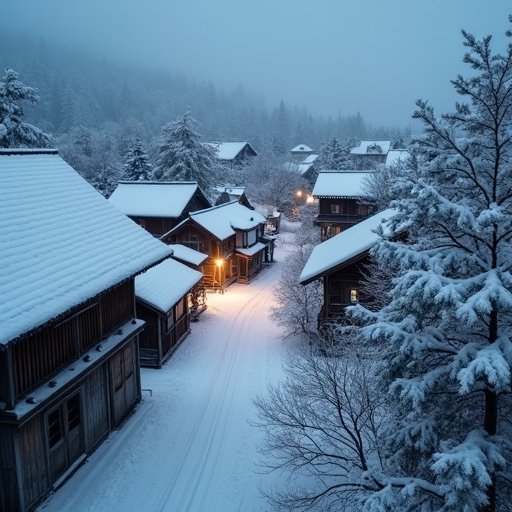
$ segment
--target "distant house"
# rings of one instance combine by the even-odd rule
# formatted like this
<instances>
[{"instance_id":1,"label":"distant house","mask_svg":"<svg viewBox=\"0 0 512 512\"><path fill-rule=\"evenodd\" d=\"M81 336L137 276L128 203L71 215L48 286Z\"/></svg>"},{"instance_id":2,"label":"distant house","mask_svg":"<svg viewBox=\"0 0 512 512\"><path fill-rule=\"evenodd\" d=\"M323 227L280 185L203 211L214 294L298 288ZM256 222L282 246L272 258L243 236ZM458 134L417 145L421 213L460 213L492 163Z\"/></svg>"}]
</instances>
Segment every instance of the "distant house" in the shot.
<instances>
[{"instance_id":1,"label":"distant house","mask_svg":"<svg viewBox=\"0 0 512 512\"><path fill-rule=\"evenodd\" d=\"M314 223L319 226L322 241L334 236L362 220L371 213L370 207L362 202L365 195L365 182L372 173L361 171L322 171L318 175L312 194L319 202L319 213Z\"/></svg>"},{"instance_id":2,"label":"distant house","mask_svg":"<svg viewBox=\"0 0 512 512\"><path fill-rule=\"evenodd\" d=\"M361 141L358 146L351 149L350 154L360 169L367 169L372 165L386 162L387 155L390 150L391 145L391 141Z\"/></svg>"},{"instance_id":3,"label":"distant house","mask_svg":"<svg viewBox=\"0 0 512 512\"><path fill-rule=\"evenodd\" d=\"M216 150L216 155L217 159L227 166L231 168L241 167L248 163L251 158L257 155L256 152L249 142L208 142L206 144L212 147Z\"/></svg>"},{"instance_id":4,"label":"distant house","mask_svg":"<svg viewBox=\"0 0 512 512\"><path fill-rule=\"evenodd\" d=\"M303 160L299 160L297 156L293 161L285 163L285 169L299 174L312 186L314 185L318 172L318 170L315 165L315 161L320 156L316 154L308 154Z\"/></svg>"},{"instance_id":5,"label":"distant house","mask_svg":"<svg viewBox=\"0 0 512 512\"><path fill-rule=\"evenodd\" d=\"M314 153L314 150L308 146L304 144L299 144L290 150L290 152L292 156L292 160L296 162L303 162L306 158Z\"/></svg>"},{"instance_id":6,"label":"distant house","mask_svg":"<svg viewBox=\"0 0 512 512\"><path fill-rule=\"evenodd\" d=\"M204 266L204 275L205 285L210 288L223 290L227 286L235 281L247 283L261 270L265 257L265 253L273 248L273 240L263 240L266 217L255 211L247 208L236 201L232 202L224 204L200 211L191 213L189 217L162 237L163 242L174 244L178 243L201 252L207 253L209 257Z\"/></svg>"},{"instance_id":7,"label":"distant house","mask_svg":"<svg viewBox=\"0 0 512 512\"><path fill-rule=\"evenodd\" d=\"M233 201L236 201L250 209L253 209L245 193L245 187L226 186L224 187L216 187L215 191L219 195L214 205L218 205Z\"/></svg>"},{"instance_id":8,"label":"distant house","mask_svg":"<svg viewBox=\"0 0 512 512\"><path fill-rule=\"evenodd\" d=\"M140 361L142 366L159 368L190 331L189 300L189 294L202 278L202 274L173 259L168 259L135 278L135 288L137 316L146 322L145 328L139 337L140 347Z\"/></svg>"},{"instance_id":9,"label":"distant house","mask_svg":"<svg viewBox=\"0 0 512 512\"><path fill-rule=\"evenodd\" d=\"M138 354L138 337L145 325L135 314L134 276L170 256L170 248L141 229L113 206L59 157L56 150L12 150L0 150L0 180L2 184L2 199L0 203L0 239L3 245L0 254L0 510L14 512L30 510L47 494L62 483L127 415L139 399L141 393Z\"/></svg>"},{"instance_id":10,"label":"distant house","mask_svg":"<svg viewBox=\"0 0 512 512\"><path fill-rule=\"evenodd\" d=\"M361 301L360 282L369 261L369 250L381 239L375 230L394 215L395 210L389 209L372 216L338 234L315 247L304 267L299 278L300 283L305 285L319 279L323 281L324 300L319 319L320 324L325 322L342 318L346 307Z\"/></svg>"},{"instance_id":11,"label":"distant house","mask_svg":"<svg viewBox=\"0 0 512 512\"><path fill-rule=\"evenodd\" d=\"M160 236L168 231L185 219L189 213L195 211L210 207L211 204L195 181L191 182L161 182L121 181L108 200L123 213L129 217L142 227L155 236Z\"/></svg>"}]
</instances>

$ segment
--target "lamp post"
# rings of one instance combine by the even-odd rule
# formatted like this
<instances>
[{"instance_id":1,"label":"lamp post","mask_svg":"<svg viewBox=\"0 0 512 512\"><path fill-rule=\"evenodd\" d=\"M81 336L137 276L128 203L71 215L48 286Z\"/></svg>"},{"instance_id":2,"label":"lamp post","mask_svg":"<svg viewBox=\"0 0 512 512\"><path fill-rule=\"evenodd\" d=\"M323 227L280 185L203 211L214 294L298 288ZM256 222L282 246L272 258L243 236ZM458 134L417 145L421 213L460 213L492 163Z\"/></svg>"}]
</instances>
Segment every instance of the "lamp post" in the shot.
<instances>
[{"instance_id":1,"label":"lamp post","mask_svg":"<svg viewBox=\"0 0 512 512\"><path fill-rule=\"evenodd\" d=\"M217 258L215 261L216 266L219 270L219 281L220 293L224 293L224 288L222 282L222 267L224 263L224 260L221 258Z\"/></svg>"}]
</instances>

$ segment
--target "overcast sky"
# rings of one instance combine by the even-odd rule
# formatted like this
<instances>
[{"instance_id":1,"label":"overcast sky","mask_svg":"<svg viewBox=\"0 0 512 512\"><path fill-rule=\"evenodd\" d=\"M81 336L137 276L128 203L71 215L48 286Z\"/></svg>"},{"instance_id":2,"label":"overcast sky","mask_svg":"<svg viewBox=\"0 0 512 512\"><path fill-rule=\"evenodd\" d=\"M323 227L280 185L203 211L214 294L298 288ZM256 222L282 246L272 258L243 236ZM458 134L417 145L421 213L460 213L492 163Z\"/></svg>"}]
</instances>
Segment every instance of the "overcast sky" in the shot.
<instances>
[{"instance_id":1,"label":"overcast sky","mask_svg":"<svg viewBox=\"0 0 512 512\"><path fill-rule=\"evenodd\" d=\"M455 98L448 80L466 69L461 61L464 52L460 32L462 27L478 36L494 33L496 47L504 49L508 15L512 10L510 2L502 0L315 0L42 0L0 0L0 31L8 25L16 30L62 44L85 47L95 54L177 70L199 80L211 80L221 88L232 88L241 83L248 89L265 96L270 106L282 99L291 105L305 106L314 113L326 115L351 114L360 111L366 120L375 125L407 126L416 98L427 98L440 112L450 109Z\"/></svg>"}]
</instances>

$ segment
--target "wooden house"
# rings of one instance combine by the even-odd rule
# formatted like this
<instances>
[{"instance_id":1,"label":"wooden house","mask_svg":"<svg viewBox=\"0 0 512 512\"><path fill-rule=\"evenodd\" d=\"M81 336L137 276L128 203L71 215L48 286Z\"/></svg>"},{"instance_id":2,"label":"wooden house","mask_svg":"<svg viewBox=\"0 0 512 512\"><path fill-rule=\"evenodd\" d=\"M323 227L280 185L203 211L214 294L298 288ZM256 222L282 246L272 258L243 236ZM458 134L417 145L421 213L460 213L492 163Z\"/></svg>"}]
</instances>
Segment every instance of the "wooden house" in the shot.
<instances>
[{"instance_id":1,"label":"wooden house","mask_svg":"<svg viewBox=\"0 0 512 512\"><path fill-rule=\"evenodd\" d=\"M189 218L184 221L162 237L163 241L167 243L177 243L204 253L208 254L208 259L204 265L204 276L205 284L208 288L222 290L230 284L236 281L244 283L248 283L262 268L266 253L273 244L273 240L263 240L266 219L263 215L242 205L236 201L228 203L190 214Z\"/></svg>"},{"instance_id":2,"label":"wooden house","mask_svg":"<svg viewBox=\"0 0 512 512\"><path fill-rule=\"evenodd\" d=\"M256 151L254 149L250 144L251 143L244 141L246 142L210 142L206 144L214 148L216 152L216 158L225 166L231 169L234 169L242 167L248 163L250 159L257 155Z\"/></svg>"},{"instance_id":3,"label":"wooden house","mask_svg":"<svg viewBox=\"0 0 512 512\"><path fill-rule=\"evenodd\" d=\"M146 322L145 328L139 337L140 349L140 361L142 366L160 368L179 344L187 335L190 331L189 294L192 290L202 279L202 274L171 258L135 277L135 287L137 316Z\"/></svg>"},{"instance_id":4,"label":"wooden house","mask_svg":"<svg viewBox=\"0 0 512 512\"><path fill-rule=\"evenodd\" d=\"M216 187L215 191L219 195L215 203L216 206L230 202L237 201L241 204L250 209L254 209L251 205L245 193L245 187L225 186L227 187Z\"/></svg>"},{"instance_id":5,"label":"wooden house","mask_svg":"<svg viewBox=\"0 0 512 512\"><path fill-rule=\"evenodd\" d=\"M357 167L361 169L370 169L374 167L378 164L384 164L391 146L391 141L361 141L359 145L351 149L350 154L355 162Z\"/></svg>"},{"instance_id":6,"label":"wooden house","mask_svg":"<svg viewBox=\"0 0 512 512\"><path fill-rule=\"evenodd\" d=\"M306 158L314 153L314 150L308 146L304 144L299 144L290 150L291 155L294 162L303 162Z\"/></svg>"},{"instance_id":7,"label":"wooden house","mask_svg":"<svg viewBox=\"0 0 512 512\"><path fill-rule=\"evenodd\" d=\"M123 213L129 217L142 227L155 236L160 236L174 227L187 217L189 213L212 206L196 182L164 182L138 181L134 182L121 181L108 200Z\"/></svg>"},{"instance_id":8,"label":"wooden house","mask_svg":"<svg viewBox=\"0 0 512 512\"><path fill-rule=\"evenodd\" d=\"M301 160L296 156L293 161L285 163L284 168L289 171L295 172L305 179L311 188L314 184L318 174L318 170L314 163L318 159L319 155L315 154L308 154Z\"/></svg>"},{"instance_id":9,"label":"wooden house","mask_svg":"<svg viewBox=\"0 0 512 512\"><path fill-rule=\"evenodd\" d=\"M319 324L329 321L342 319L346 307L360 301L361 297L360 288L360 282L369 261L369 251L381 238L376 232L379 226L385 226L385 221L393 216L395 210L389 209L372 216L338 234L315 247L302 271L299 280L301 284L306 285L316 280L322 279L324 296L319 319Z\"/></svg>"},{"instance_id":10,"label":"wooden house","mask_svg":"<svg viewBox=\"0 0 512 512\"><path fill-rule=\"evenodd\" d=\"M43 497L62 483L127 415L141 397L138 355L138 337L145 323L135 316L134 276L169 256L170 248L141 229L110 204L52 150L13 150L0 150L0 180L2 184L0 236L3 246L0 256L0 510L12 512L32 510Z\"/></svg>"},{"instance_id":11,"label":"wooden house","mask_svg":"<svg viewBox=\"0 0 512 512\"><path fill-rule=\"evenodd\" d=\"M371 214L371 208L362 201L365 195L365 181L371 176L371 172L355 171L322 171L318 175L312 194L319 203L319 212L314 223L320 227L321 240L324 241L334 236L364 219Z\"/></svg>"}]
</instances>

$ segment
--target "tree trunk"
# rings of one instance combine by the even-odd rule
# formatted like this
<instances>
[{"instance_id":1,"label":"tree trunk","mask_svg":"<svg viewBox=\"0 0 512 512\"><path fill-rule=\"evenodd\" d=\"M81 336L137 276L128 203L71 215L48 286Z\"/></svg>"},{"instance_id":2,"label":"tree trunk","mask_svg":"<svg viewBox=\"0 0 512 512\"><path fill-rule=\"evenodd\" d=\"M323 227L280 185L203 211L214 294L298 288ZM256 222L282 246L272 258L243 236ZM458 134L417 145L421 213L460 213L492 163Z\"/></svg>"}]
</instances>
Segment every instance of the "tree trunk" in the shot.
<instances>
[{"instance_id":1,"label":"tree trunk","mask_svg":"<svg viewBox=\"0 0 512 512\"><path fill-rule=\"evenodd\" d=\"M496 393L490 389L486 389L484 395L485 405L484 428L486 433L491 436L496 435L497 429L498 403L498 398ZM482 510L482 512L496 512L496 479L495 474L491 475L492 481L487 490L488 503ZM498 330L498 320L497 313L494 309L490 314L489 333L489 343L494 343L497 338Z\"/></svg>"}]
</instances>

